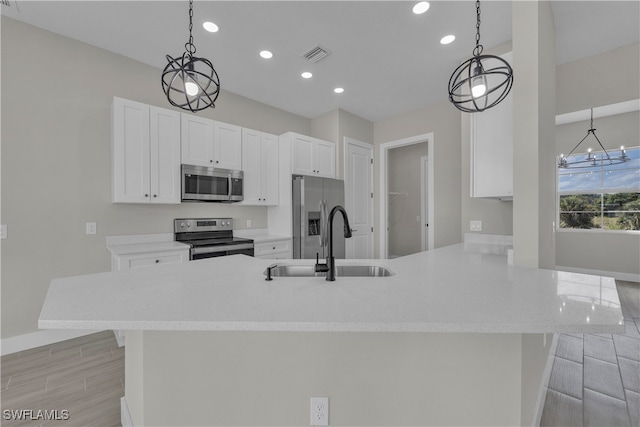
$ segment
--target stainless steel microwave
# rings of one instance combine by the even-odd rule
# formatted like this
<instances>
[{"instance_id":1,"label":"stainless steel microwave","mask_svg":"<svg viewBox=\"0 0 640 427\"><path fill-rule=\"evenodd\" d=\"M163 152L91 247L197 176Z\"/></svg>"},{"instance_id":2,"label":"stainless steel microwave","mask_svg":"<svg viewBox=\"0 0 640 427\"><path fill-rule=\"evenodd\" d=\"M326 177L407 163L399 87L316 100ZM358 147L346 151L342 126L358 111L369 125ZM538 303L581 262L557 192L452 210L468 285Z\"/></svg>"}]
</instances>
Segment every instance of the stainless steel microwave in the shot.
<instances>
[{"instance_id":1,"label":"stainless steel microwave","mask_svg":"<svg viewBox=\"0 0 640 427\"><path fill-rule=\"evenodd\" d=\"M237 202L243 200L243 172L238 170L232 170L183 164L181 167L182 185L182 201L215 202Z\"/></svg>"}]
</instances>

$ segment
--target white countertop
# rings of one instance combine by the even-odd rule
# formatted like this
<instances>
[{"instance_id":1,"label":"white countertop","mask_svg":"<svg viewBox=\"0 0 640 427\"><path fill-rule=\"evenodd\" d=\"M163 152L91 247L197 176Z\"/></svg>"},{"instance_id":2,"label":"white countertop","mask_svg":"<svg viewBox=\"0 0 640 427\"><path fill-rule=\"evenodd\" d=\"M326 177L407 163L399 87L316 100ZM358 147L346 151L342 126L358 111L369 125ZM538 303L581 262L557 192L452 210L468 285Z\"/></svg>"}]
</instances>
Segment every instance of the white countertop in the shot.
<instances>
[{"instance_id":1,"label":"white countertop","mask_svg":"<svg viewBox=\"0 0 640 427\"><path fill-rule=\"evenodd\" d=\"M373 264L386 266L395 272L395 276L380 278L354 278L338 277L335 282L327 282L321 277L293 278L276 277L272 282L265 282L264 269L275 262L240 255L128 270L52 280L39 320L39 327L45 329L203 330L230 331L349 331L539 333L543 332L604 333L624 331L623 318L614 279L612 278L507 265L506 256L466 252L463 243L391 260L371 260ZM288 260L280 263L314 264L314 260ZM338 264L356 264L370 261L338 260Z\"/></svg>"}]
</instances>

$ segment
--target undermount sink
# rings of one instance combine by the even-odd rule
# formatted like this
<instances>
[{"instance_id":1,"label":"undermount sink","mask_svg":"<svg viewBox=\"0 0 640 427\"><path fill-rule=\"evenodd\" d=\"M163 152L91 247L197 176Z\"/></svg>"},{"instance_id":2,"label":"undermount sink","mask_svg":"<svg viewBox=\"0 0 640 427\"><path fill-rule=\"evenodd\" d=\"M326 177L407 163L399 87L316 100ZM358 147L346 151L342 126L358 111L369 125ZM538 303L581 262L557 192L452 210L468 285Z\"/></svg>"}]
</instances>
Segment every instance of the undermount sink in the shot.
<instances>
[{"instance_id":1,"label":"undermount sink","mask_svg":"<svg viewBox=\"0 0 640 427\"><path fill-rule=\"evenodd\" d=\"M336 277L388 277L394 275L394 272L385 267L376 265L337 265L335 273ZM267 268L271 268L271 277L325 277L327 272L315 272L315 265L282 264L276 264ZM266 269L263 274L267 276L268 272Z\"/></svg>"}]
</instances>

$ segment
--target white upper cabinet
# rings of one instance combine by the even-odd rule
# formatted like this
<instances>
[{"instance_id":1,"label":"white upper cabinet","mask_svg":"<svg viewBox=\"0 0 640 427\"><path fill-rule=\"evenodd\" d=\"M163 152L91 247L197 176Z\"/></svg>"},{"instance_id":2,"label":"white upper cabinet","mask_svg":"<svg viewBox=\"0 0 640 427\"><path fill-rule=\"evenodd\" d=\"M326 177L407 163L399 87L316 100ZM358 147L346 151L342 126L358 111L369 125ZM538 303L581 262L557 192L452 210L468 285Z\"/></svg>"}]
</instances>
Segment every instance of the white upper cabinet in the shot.
<instances>
[{"instance_id":1,"label":"white upper cabinet","mask_svg":"<svg viewBox=\"0 0 640 427\"><path fill-rule=\"evenodd\" d=\"M151 202L160 203L181 203L181 185L180 166L181 162L180 143L180 113L176 111L150 106L150 174Z\"/></svg>"},{"instance_id":2,"label":"white upper cabinet","mask_svg":"<svg viewBox=\"0 0 640 427\"><path fill-rule=\"evenodd\" d=\"M242 130L242 169L244 172L244 200L240 204L249 205L277 205L279 201L278 175L279 171L278 166L279 159L278 140L278 136L244 128Z\"/></svg>"},{"instance_id":3,"label":"white upper cabinet","mask_svg":"<svg viewBox=\"0 0 640 427\"><path fill-rule=\"evenodd\" d=\"M181 131L181 145L182 163L192 165L209 166L213 166L213 133L213 120L207 119L192 115L181 113L182 122Z\"/></svg>"},{"instance_id":4,"label":"white upper cabinet","mask_svg":"<svg viewBox=\"0 0 640 427\"><path fill-rule=\"evenodd\" d=\"M314 145L314 162L316 173L317 175L325 177L335 178L336 174L335 166L336 160L336 150L335 143L334 143L317 139Z\"/></svg>"},{"instance_id":5,"label":"white upper cabinet","mask_svg":"<svg viewBox=\"0 0 640 427\"><path fill-rule=\"evenodd\" d=\"M471 114L470 122L471 158L471 197L504 199L511 200L513 196L513 90L509 95L498 105L483 112ZM512 54L508 53L500 56L512 64Z\"/></svg>"},{"instance_id":6,"label":"white upper cabinet","mask_svg":"<svg viewBox=\"0 0 640 427\"><path fill-rule=\"evenodd\" d=\"M112 108L112 201L118 203L180 203L180 113L120 98L114 97Z\"/></svg>"},{"instance_id":7,"label":"white upper cabinet","mask_svg":"<svg viewBox=\"0 0 640 427\"><path fill-rule=\"evenodd\" d=\"M335 143L293 133L290 133L292 154L292 172L295 174L320 176L323 177L335 178Z\"/></svg>"},{"instance_id":8,"label":"white upper cabinet","mask_svg":"<svg viewBox=\"0 0 640 427\"><path fill-rule=\"evenodd\" d=\"M227 169L238 170L242 169L242 148L241 144L242 138L242 127L221 122L214 121L213 156L214 166Z\"/></svg>"},{"instance_id":9,"label":"white upper cabinet","mask_svg":"<svg viewBox=\"0 0 640 427\"><path fill-rule=\"evenodd\" d=\"M188 114L182 112L182 163L187 164L205 166L210 166L227 169L240 170L242 166L241 127Z\"/></svg>"}]
</instances>

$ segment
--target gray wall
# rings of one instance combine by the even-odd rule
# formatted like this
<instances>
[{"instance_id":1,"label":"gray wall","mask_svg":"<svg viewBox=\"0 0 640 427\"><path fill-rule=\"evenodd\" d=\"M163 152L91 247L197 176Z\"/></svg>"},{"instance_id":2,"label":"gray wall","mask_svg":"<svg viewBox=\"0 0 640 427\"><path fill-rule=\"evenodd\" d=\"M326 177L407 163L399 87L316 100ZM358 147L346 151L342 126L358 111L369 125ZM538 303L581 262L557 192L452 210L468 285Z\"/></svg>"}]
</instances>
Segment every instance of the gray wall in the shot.
<instances>
[{"instance_id":1,"label":"gray wall","mask_svg":"<svg viewBox=\"0 0 640 427\"><path fill-rule=\"evenodd\" d=\"M349 137L364 142L373 143L374 123L341 109L337 109L328 112L311 120L311 124L310 135L315 137L336 143L336 177L339 179L344 179L344 138Z\"/></svg>"},{"instance_id":2,"label":"gray wall","mask_svg":"<svg viewBox=\"0 0 640 427\"><path fill-rule=\"evenodd\" d=\"M389 197L388 216L388 253L390 258L407 255L421 251L421 234L423 230L422 221L416 221L416 217L421 217L421 157L428 155L427 142L400 147L389 150L388 159L388 192L400 193Z\"/></svg>"},{"instance_id":3,"label":"gray wall","mask_svg":"<svg viewBox=\"0 0 640 427\"><path fill-rule=\"evenodd\" d=\"M2 223L8 225L8 239L2 241L2 338L36 331L38 317L50 280L54 278L110 270L110 260L105 241L106 235L170 233L173 218L188 216L230 216L235 218L237 227L242 228L250 218L255 228L267 227L266 208L215 204L147 205L111 204L110 109L113 95L170 109L159 84L159 70L124 57L7 18L2 16L2 182ZM222 92L215 108L198 115L277 134L293 131L309 135L311 128L309 120L228 92ZM97 222L97 235L85 235L85 222Z\"/></svg>"},{"instance_id":4,"label":"gray wall","mask_svg":"<svg viewBox=\"0 0 640 427\"><path fill-rule=\"evenodd\" d=\"M376 207L380 196L379 179L379 148L380 144L432 132L434 133L434 143L429 148L429 155L434 157L434 223L429 232L434 233L434 248L462 242L461 218L461 113L447 101L392 118L374 123L374 138L376 149L374 155L374 201ZM374 237L374 256L379 257L379 237L376 233ZM379 210L375 208L374 215L374 224L380 224Z\"/></svg>"},{"instance_id":5,"label":"gray wall","mask_svg":"<svg viewBox=\"0 0 640 427\"><path fill-rule=\"evenodd\" d=\"M636 43L557 67L557 113L562 114L640 98L640 44ZM640 234L636 232L569 231L558 231L556 235L556 265L560 268L609 271L638 276L640 272ZM621 145L637 146L640 139L640 113L636 112L597 119L594 124L598 135L605 148L617 148ZM566 153L586 135L588 121L557 126L555 154Z\"/></svg>"}]
</instances>

